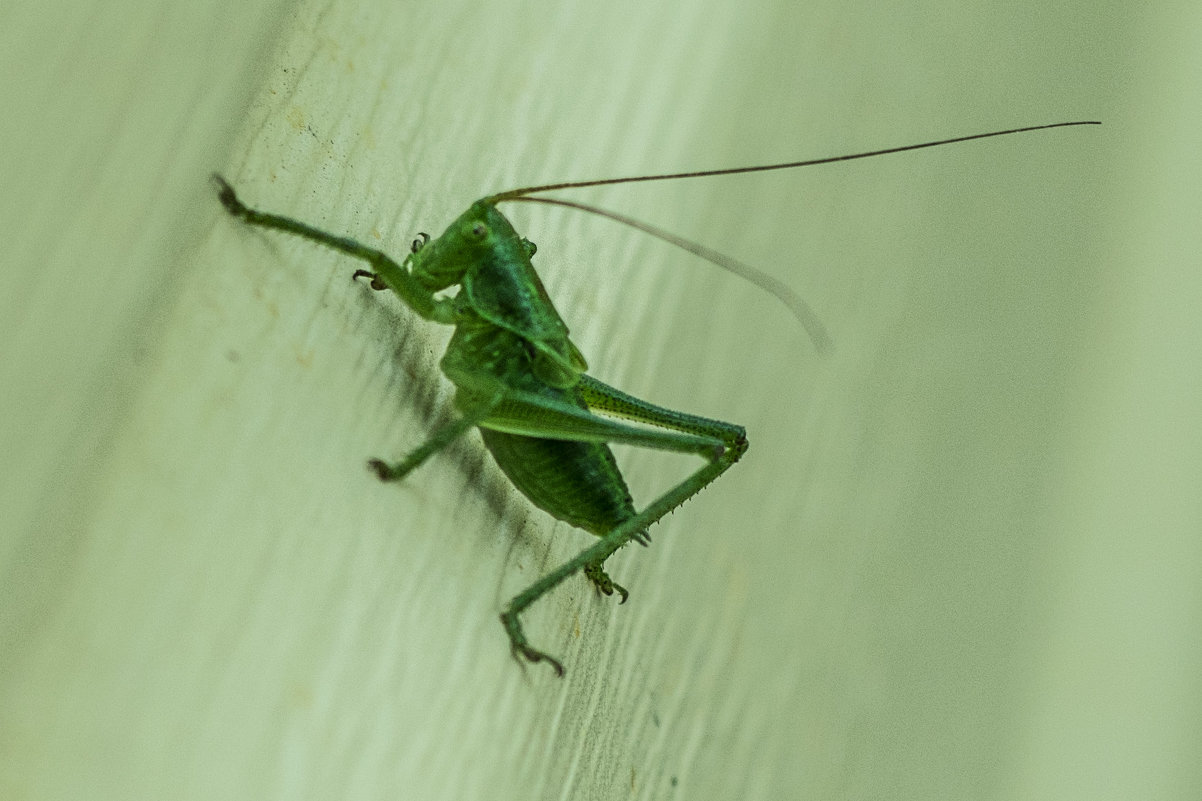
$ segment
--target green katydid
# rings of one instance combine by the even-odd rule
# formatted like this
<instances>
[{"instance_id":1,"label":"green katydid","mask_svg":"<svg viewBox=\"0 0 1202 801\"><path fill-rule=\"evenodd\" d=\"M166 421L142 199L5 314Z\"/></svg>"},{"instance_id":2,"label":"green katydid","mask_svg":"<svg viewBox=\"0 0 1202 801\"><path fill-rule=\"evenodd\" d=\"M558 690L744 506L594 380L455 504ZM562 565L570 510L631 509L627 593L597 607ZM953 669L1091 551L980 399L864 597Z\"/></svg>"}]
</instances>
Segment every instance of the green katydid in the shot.
<instances>
[{"instance_id":1,"label":"green katydid","mask_svg":"<svg viewBox=\"0 0 1202 801\"><path fill-rule=\"evenodd\" d=\"M365 262L371 269L356 269L352 278L366 277L374 290L390 289L421 318L456 327L439 366L456 388L454 403L461 417L433 433L425 443L394 464L373 458L368 464L382 481L397 481L473 427L478 428L488 450L515 487L550 515L598 536L598 541L533 584L508 602L500 617L515 654L531 662L546 661L562 676L564 667L557 659L529 644L519 619L524 609L569 577L581 570L602 594L629 596L602 568L606 558L631 541L648 544L647 528L711 483L739 460L749 446L742 426L662 408L624 393L588 375L586 361L574 344L532 265L535 245L517 233L496 204L523 201L565 206L595 213L670 242L743 277L774 295L790 309L820 350L830 342L824 329L807 305L780 281L726 256L642 222L583 203L539 196L548 191L624 183L706 177L808 166L864 158L1022 132L1096 123L1066 122L992 132L833 157L760 166L538 185L504 191L478 200L434 240L422 233L400 264L381 251L284 216L257 211L241 203L230 183L215 175L220 200L229 213L249 224L297 235ZM610 448L612 442L701 456L705 464L638 512ZM460 290L451 297L437 294L457 284Z\"/></svg>"}]
</instances>

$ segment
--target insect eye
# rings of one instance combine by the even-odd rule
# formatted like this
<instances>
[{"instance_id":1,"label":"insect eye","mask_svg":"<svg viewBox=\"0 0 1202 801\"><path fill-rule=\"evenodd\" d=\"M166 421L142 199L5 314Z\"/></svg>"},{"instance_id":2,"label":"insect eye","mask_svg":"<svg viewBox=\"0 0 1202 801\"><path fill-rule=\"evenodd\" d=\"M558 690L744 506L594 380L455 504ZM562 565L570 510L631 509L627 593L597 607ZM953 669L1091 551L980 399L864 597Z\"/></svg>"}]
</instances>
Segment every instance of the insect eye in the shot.
<instances>
[{"instance_id":1,"label":"insect eye","mask_svg":"<svg viewBox=\"0 0 1202 801\"><path fill-rule=\"evenodd\" d=\"M411 253L417 253L430 241L430 236L424 232L419 232L418 239L414 239L411 244Z\"/></svg>"},{"instance_id":2,"label":"insect eye","mask_svg":"<svg viewBox=\"0 0 1202 801\"><path fill-rule=\"evenodd\" d=\"M485 224L481 222L476 222L472 229L472 234L478 238L483 238L488 234L488 230Z\"/></svg>"}]
</instances>

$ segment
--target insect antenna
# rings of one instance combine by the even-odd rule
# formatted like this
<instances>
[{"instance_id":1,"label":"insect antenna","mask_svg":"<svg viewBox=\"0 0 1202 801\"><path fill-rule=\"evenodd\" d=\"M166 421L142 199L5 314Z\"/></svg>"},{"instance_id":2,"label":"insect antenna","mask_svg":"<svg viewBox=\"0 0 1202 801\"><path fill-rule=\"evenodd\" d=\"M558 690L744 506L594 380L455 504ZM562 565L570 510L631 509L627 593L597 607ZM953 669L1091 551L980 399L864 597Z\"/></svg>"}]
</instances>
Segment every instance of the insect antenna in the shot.
<instances>
[{"instance_id":1,"label":"insect antenna","mask_svg":"<svg viewBox=\"0 0 1202 801\"><path fill-rule=\"evenodd\" d=\"M803 327L820 352L830 348L831 340L822 322L806 302L784 283L764 272L717 251L639 220L611 211L587 204L555 198L534 197L522 195L503 198L507 200L541 203L572 208L596 214L631 227L688 251L744 279L769 293L783 303Z\"/></svg>"},{"instance_id":2,"label":"insect antenna","mask_svg":"<svg viewBox=\"0 0 1202 801\"><path fill-rule=\"evenodd\" d=\"M1073 121L1022 127L830 157L765 165L556 183L516 188L490 196L487 202L521 201L563 206L593 213L629 226L677 246L725 269L763 289L785 304L805 329L820 351L830 347L830 339L824 327L812 309L784 283L759 270L704 246L627 216L586 204L554 198L534 197L535 194L557 190L629 183L708 177L797 168L861 159L981 139L1055 128L1101 124L1100 121Z\"/></svg>"},{"instance_id":3,"label":"insect antenna","mask_svg":"<svg viewBox=\"0 0 1202 801\"><path fill-rule=\"evenodd\" d=\"M787 169L853 160L934 147L968 141L1047 129L1087 125L1100 125L1101 121L1074 121L1023 127L963 136L921 143L829 157L782 163L710 170L555 183L525 187L504 191L488 198L493 202L516 199L518 197L555 190L617 184L718 176Z\"/></svg>"}]
</instances>

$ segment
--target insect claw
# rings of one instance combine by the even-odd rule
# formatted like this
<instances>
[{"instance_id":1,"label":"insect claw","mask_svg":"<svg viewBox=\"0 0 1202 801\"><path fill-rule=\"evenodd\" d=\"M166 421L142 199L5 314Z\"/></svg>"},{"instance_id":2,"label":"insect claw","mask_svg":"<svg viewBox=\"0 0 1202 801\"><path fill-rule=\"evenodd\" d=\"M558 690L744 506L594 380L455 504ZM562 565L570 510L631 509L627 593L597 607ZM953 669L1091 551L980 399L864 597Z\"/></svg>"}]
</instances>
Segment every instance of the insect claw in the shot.
<instances>
[{"instance_id":1,"label":"insect claw","mask_svg":"<svg viewBox=\"0 0 1202 801\"><path fill-rule=\"evenodd\" d=\"M239 201L233 188L223 177L214 172L211 177L218 190L218 198L221 203L232 216L244 216L247 208Z\"/></svg>"},{"instance_id":2,"label":"insect claw","mask_svg":"<svg viewBox=\"0 0 1202 801\"><path fill-rule=\"evenodd\" d=\"M555 670L557 677L563 677L565 670L562 664L556 659L546 654L527 646L515 644L512 644L512 652L513 656L519 663L524 665L522 659L531 663L546 662Z\"/></svg>"},{"instance_id":3,"label":"insect claw","mask_svg":"<svg viewBox=\"0 0 1202 801\"><path fill-rule=\"evenodd\" d=\"M526 640L516 615L508 611L501 614L501 621L511 640L511 651L515 659L522 665L520 657L531 663L545 661L555 670L557 677L562 677L565 671L561 662L553 657L535 649L526 644Z\"/></svg>"},{"instance_id":4,"label":"insect claw","mask_svg":"<svg viewBox=\"0 0 1202 801\"><path fill-rule=\"evenodd\" d=\"M380 291L384 290L388 288L377 274L367 270L359 269L354 272L352 276L352 281L361 277L370 279L370 286L373 290Z\"/></svg>"},{"instance_id":5,"label":"insect claw","mask_svg":"<svg viewBox=\"0 0 1202 801\"><path fill-rule=\"evenodd\" d=\"M541 661L545 661L555 670L557 677L563 678L565 670L562 664L556 659L548 655L528 647L521 648L522 655L530 662L535 663Z\"/></svg>"}]
</instances>

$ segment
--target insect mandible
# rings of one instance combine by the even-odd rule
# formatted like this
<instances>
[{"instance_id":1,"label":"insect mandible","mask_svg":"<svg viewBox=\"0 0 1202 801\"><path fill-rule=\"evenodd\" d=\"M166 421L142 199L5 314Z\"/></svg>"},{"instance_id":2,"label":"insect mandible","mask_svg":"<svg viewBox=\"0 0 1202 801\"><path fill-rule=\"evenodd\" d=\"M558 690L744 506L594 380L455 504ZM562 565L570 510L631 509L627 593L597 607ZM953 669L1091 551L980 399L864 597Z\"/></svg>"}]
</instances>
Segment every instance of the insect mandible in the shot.
<instances>
[{"instance_id":1,"label":"insect mandible","mask_svg":"<svg viewBox=\"0 0 1202 801\"><path fill-rule=\"evenodd\" d=\"M214 174L220 201L229 213L249 224L297 235L365 262L371 269L356 269L352 278L367 278L374 290L391 290L420 317L456 328L439 366L456 388L454 402L460 416L396 463L373 458L368 465L382 481L397 481L475 426L504 474L532 503L561 520L597 536L599 540L511 599L500 616L514 654L532 662L546 661L562 677L562 662L529 644L519 617L533 602L581 570L600 593L628 598L628 591L609 577L603 566L607 558L630 541L648 545L647 528L721 476L745 454L748 443L742 426L660 407L612 388L587 374L587 364L546 293L531 261L536 245L518 234L496 204L522 201L564 206L598 214L675 244L755 283L786 304L820 350L830 342L827 334L808 306L781 282L731 258L637 220L583 203L539 196L545 192L593 186L726 175L819 165L1043 129L1100 123L1087 121L1030 126L833 157L759 166L537 185L504 191L476 201L436 239L422 233L400 264L379 250L281 215L258 211L242 204L229 182ZM704 465L638 511L609 447L617 443L701 456ZM437 295L458 284L453 296Z\"/></svg>"}]
</instances>

